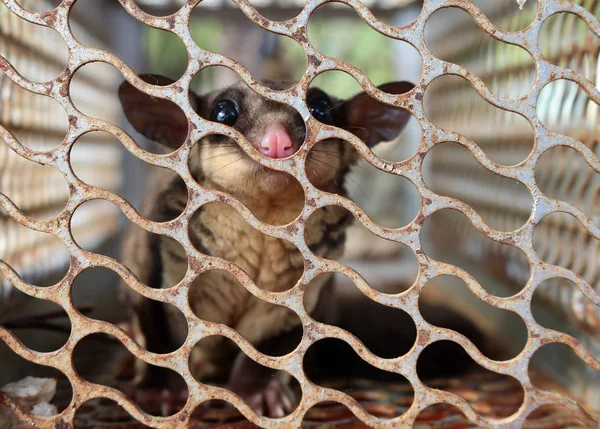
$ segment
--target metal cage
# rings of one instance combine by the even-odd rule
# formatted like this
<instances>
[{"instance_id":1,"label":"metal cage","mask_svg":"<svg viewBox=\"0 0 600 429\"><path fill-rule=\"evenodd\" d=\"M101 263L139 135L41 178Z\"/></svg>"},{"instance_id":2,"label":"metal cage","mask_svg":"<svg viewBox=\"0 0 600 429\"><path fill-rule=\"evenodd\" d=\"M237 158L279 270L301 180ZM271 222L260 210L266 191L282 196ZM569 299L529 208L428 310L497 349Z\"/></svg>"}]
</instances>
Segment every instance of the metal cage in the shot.
<instances>
[{"instance_id":1,"label":"metal cage","mask_svg":"<svg viewBox=\"0 0 600 429\"><path fill-rule=\"evenodd\" d=\"M0 401L22 421L40 427L73 427L96 398L111 399L141 424L152 427L182 427L192 424L193 410L210 399L230 402L250 422L261 427L300 427L303 422L320 422L318 403L334 401L368 427L523 427L533 415L539 423L597 427L600 422L598 395L600 294L597 272L597 245L600 235L595 204L600 163L597 156L598 135L600 4L597 0L539 0L521 13L515 1L479 8L468 0L424 0L418 16L408 25L392 25L377 19L366 4L356 0L341 0L375 31L414 46L422 59L422 74L416 88L400 96L381 92L356 66L318 52L307 35L310 15L328 0L308 0L296 16L284 22L267 19L249 0L234 0L247 19L265 30L292 38L304 51L308 67L299 82L289 90L275 91L260 84L238 61L201 49L190 35L189 21L200 0L178 2L178 11L165 17L150 15L132 0L118 0L124 10L136 20L179 37L185 45L189 61L183 76L174 84L160 88L143 82L121 58L101 48L92 35L76 38L69 14L76 0L41 7L37 1L2 0L7 10L0 9L0 42L9 54L0 57L2 193L0 197L3 233L0 269L4 279L2 298L12 286L27 295L59 305L67 314L71 327L68 341L55 352L38 352L27 347L8 329L0 325L0 338L22 359L60 371L69 381L74 395L58 415L44 417L25 412L14 399L0 392ZM310 137L292 159L266 160L257 155L247 140L224 126L206 121L195 113L186 94L196 73L215 64L229 68L260 96L293 106L303 118ZM300 217L286 226L262 224L244 205L229 195L202 188L191 176L186 160L194 142L210 133L231 135L252 159L270 168L291 173L303 187L307 199ZM278 295L259 289L237 265L197 252L185 231L196 209L216 200L231 205L252 226L267 235L288 240L303 253L306 268L297 286ZM331 69L346 72L374 99L406 109L416 118L421 136L411 156L393 163L374 154L353 134L315 121L305 103L306 90L316 76ZM260 353L232 328L199 320L186 304L189 283L209 268L229 271L257 298L288 307L299 316L305 332L295 352L276 358ZM418 214L407 226L389 229L374 222L358 202L318 190L310 182L303 167L308 151L321 140L334 137L346 140L377 170L408 179L419 193ZM87 317L72 301L72 286L77 276L90 267L103 267L117 273L137 294L176 306L186 317L190 333L182 347L168 355L149 353L119 326ZM341 262L321 259L312 254L304 240L305 223L314 211L329 204L346 208L372 235L407 246L418 263L418 273L410 288L390 294L374 290L357 271ZM343 274L369 299L408 312L417 327L417 341L406 355L392 359L378 358L346 331L313 320L303 307L303 291L310 281L325 271ZM233 392L196 382L188 366L190 351L199 339L218 334L233 340L245 354L265 366L289 372L299 383L303 397L295 411L280 420L258 416ZM181 410L169 417L153 416L141 410L124 392L86 381L76 372L71 358L78 342L96 332L116 337L137 359L178 372L187 384L188 398ZM518 315L528 330L525 345L512 360L496 361L485 356L462 334L427 323L416 304L425 286L447 275L460 279L481 302ZM114 233L118 211L90 212L75 223L72 216L81 204L94 199L108 200L138 227L178 240L189 258L187 276L172 289L149 289L128 268L112 258L87 250L86 243L74 241L73 230L80 227L92 247ZM117 125L117 108L102 98L111 77L95 74L81 77L85 85L73 86L73 77L94 61L109 64L142 92L177 103L192 126L185 143L171 154L155 154L144 149ZM123 177L120 152L88 139L89 156L83 168L97 177L94 187L73 173L73 147L85 134L99 132L114 137L132 155L150 165L167 168L179 174L188 188L188 205L177 219L159 224L142 217L128 200L115 192ZM408 401L403 393L407 386L385 391L402 414L376 415L368 404L335 388L311 384L302 370L302 356L313 343L326 337L346 341L362 359L377 368L404 375L415 394ZM487 379L442 380L434 388L423 383L416 374L416 360L425 347L442 339L458 343L484 369L516 379L516 387ZM585 371L585 384L557 391L533 381L529 363L540 348L553 343L568 345ZM537 290L544 301L574 323L577 333L572 335L543 327L531 310ZM426 40L427 21L447 8L458 8L476 27L473 32L459 31L461 21L436 27L432 38L440 43L443 60ZM55 51L23 26L55 31L68 53L66 60L55 59ZM69 267L62 279L46 288L32 285L29 274L42 274L69 260ZM470 270L514 286L507 297L494 296ZM68 187L59 192L55 181L32 176L30 166L36 163L59 172ZM504 418L486 410L495 404L509 403L515 389L524 391L524 399ZM88 92L91 106L87 116L73 102L74 94ZM24 71L52 63L55 78L41 77ZM53 246L27 232L48 233L65 251L57 252ZM461 84L445 85L440 78L451 76L461 80ZM111 120L97 119L95 112L101 106ZM522 54L508 56L506 46L519 47ZM456 393L461 389L477 397L473 402ZM25 96L13 96L6 86L18 87ZM57 206L61 209L45 217L36 214ZM439 152L449 142L460 151ZM426 242L441 249L434 259ZM56 130L62 118L66 132L64 138ZM462 222L446 215L449 211L459 212ZM513 113L510 120L500 117L499 110ZM476 36L477 31L490 37L484 42ZM333 407L322 413L333 415L340 409ZM563 411L543 412L549 405ZM443 415L437 424L431 414Z\"/></svg>"}]
</instances>

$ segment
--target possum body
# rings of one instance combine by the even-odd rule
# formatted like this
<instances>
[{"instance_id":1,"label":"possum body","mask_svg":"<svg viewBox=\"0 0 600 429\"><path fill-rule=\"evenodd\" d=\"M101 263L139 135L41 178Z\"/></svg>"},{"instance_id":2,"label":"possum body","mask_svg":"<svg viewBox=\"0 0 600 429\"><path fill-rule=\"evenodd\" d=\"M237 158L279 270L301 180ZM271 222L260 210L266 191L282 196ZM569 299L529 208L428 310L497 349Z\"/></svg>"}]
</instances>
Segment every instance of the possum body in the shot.
<instances>
[{"instance_id":1,"label":"possum body","mask_svg":"<svg viewBox=\"0 0 600 429\"><path fill-rule=\"evenodd\" d=\"M210 135L195 143L190 154L189 165L194 177L203 187L228 193L243 203L264 223L282 225L293 221L303 208L305 196L301 185L289 175L266 168L248 157L232 138ZM192 218L189 229L190 239L197 249L205 254L222 258L240 267L260 287L273 293L293 288L304 271L304 257L292 243L261 233L248 224L236 210L225 204L213 203L202 206ZM232 326L262 353L279 355L289 352L289 345L298 343L303 331L296 314L287 308L260 301L239 284L231 274L219 271L201 273L190 285L189 304L200 319ZM278 158L291 157L305 141L305 123L293 107L264 99L242 84L200 96L190 91L190 101L196 112L205 119L231 126L244 135L265 157ZM405 110L378 102L363 92L345 101L333 99L320 89L310 88L307 94L307 104L313 116L321 122L339 127L355 134L369 147L397 138L411 116ZM256 412L278 418L291 407L283 388L273 383L273 371L256 363L241 352L232 358L232 352L216 337L195 346L192 355L192 369L198 379L211 375L202 373L221 362L228 362L229 381L227 387L242 396ZM188 263L183 248L171 239L136 228L125 240L123 261L148 287L161 288L173 287L186 274ZM119 90L119 96L128 120L138 132L168 148L176 149L188 136L188 122L182 111L169 100L153 98L124 81ZM359 156L351 145L341 140L332 139L321 142L310 151L306 164L306 175L317 188L344 195L344 178ZM187 326L182 316L157 303L150 305L131 290L127 299L133 305L146 348L157 353L166 352L165 346L170 342L182 343L187 335ZM319 258L336 259L342 255L346 229L354 218L349 212L336 205L316 211L307 224L305 238L310 249ZM187 205L188 194L184 183L174 172L164 171L159 177L152 193L146 197L142 214L156 221L166 221L177 217ZM308 313L324 312L330 316L324 319L335 321L332 275L320 275L306 291L304 302ZM401 95L414 87L406 82L394 82L379 87L384 92ZM161 76L144 75L142 79L158 86L170 85L174 82ZM285 82L267 82L272 89L282 89L291 86ZM399 323L396 328L401 336L403 327Z\"/></svg>"}]
</instances>

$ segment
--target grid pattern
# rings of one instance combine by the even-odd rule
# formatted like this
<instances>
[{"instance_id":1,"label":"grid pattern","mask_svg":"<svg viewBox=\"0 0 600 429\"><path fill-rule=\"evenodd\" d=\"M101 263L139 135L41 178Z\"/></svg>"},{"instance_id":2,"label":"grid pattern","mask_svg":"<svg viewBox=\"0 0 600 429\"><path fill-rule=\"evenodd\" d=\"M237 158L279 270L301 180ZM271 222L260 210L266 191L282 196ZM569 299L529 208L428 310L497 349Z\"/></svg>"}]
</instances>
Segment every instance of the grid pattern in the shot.
<instances>
[{"instance_id":1,"label":"grid pattern","mask_svg":"<svg viewBox=\"0 0 600 429\"><path fill-rule=\"evenodd\" d=\"M600 102L600 92L588 77L545 59L538 41L543 22L554 14L567 11L583 19L596 36L600 36L600 23L588 9L569 1L541 0L532 24L520 32L505 31L493 25L479 9L466 0L425 0L419 19L405 27L393 27L377 20L360 1L344 0L367 24L386 36L408 42L420 52L424 65L422 79L411 92L398 96L380 92L361 71L347 63L323 55L311 46L306 27L311 14L324 0L309 0L300 15L286 22L271 21L261 16L247 0L235 1L248 18L264 29L293 38L305 51L309 67L297 85L285 91L273 91L257 82L242 66L229 58L200 49L189 34L189 17L200 0L188 0L176 14L159 18L144 13L132 0L119 0L135 19L181 37L191 58L185 74L172 86L158 87L142 82L126 64L112 54L80 44L73 36L66 20L74 0L67 0L50 12L40 14L29 11L13 0L3 0L10 10L26 21L55 29L62 35L69 50L68 64L56 79L40 84L22 77L8 60L0 58L0 69L12 82L36 94L52 97L63 107L70 121L67 136L57 148L44 151L26 147L4 128L0 130L3 140L20 157L57 168L70 185L69 199L63 211L52 219L41 221L23 214L11 199L0 195L0 205L12 219L31 229L49 233L60 239L70 251L70 268L63 281L43 289L24 282L7 263L0 263L1 272L15 287L32 296L55 302L64 308L72 323L72 334L64 346L54 353L38 353L26 348L8 331L0 327L0 337L19 355L32 362L57 368L67 376L74 390L72 403L59 416L44 418L26 415L7 397L1 399L21 418L42 427L64 427L72 423L77 408L92 397L112 398L141 423L154 427L184 426L199 403L212 399L222 399L234 405L251 421L262 427L298 427L310 407L325 400L344 403L360 420L373 427L410 427L422 409L439 402L454 405L474 424L487 427L519 427L533 410L545 404L560 404L591 425L599 418L583 409L574 399L534 387L528 375L529 358L542 346L556 341L570 346L589 367L600 371L600 363L576 338L540 327L531 314L530 302L537 287L547 279L562 278L572 281L593 305L600 306L600 297L589 283L569 269L543 261L534 248L534 229L546 215L559 211L573 215L593 237L600 238L600 229L589 214L572 204L551 198L542 192L536 180L535 168L544 152L558 146L568 146L578 152L592 170L600 171L600 162L592 149L582 142L547 129L536 109L541 91L549 83L563 78L574 82L596 103ZM229 128L203 120L194 111L186 95L193 76L203 68L216 64L232 68L258 95L293 106L304 118L309 138L291 160L263 159L245 138ZM112 64L132 85L153 96L171 100L183 110L192 126L185 143L171 155L157 155L146 152L114 124L84 115L75 108L68 94L71 77L84 64L97 61ZM200 187L192 178L186 162L193 143L211 132L234 137L250 157L265 166L292 174L303 186L307 200L300 216L288 226L271 226L258 221L246 207L230 196ZM142 218L129 202L112 192L80 181L70 167L69 150L80 135L98 129L114 135L133 155L150 164L171 169L180 175L188 188L189 202L183 214L171 222L158 223ZM373 98L408 110L418 120L423 136L416 154L407 160L393 163L378 158L352 134L317 122L310 114L305 102L305 94L313 77L329 69L349 72ZM303 253L306 270L297 285L287 292L276 294L259 289L242 270L226 261L201 254L193 246L186 233L191 216L201 205L215 201L225 202L237 210L249 224L268 235L289 240ZM176 239L186 251L190 267L184 279L172 289L159 290L147 288L125 267L114 260L82 249L70 235L72 213L84 202L96 198L106 199L119 207L129 220L146 230ZM317 190L309 181L303 167L310 148L323 139L336 137L350 142L367 162L386 173L400 175L413 182L421 197L422 205L415 220L401 229L387 229L376 224L353 201ZM304 225L315 209L334 204L349 209L368 230L383 238L407 245L419 262L419 276L406 292L390 296L373 290L358 273L340 263L315 257L304 242ZM92 266L106 267L118 273L132 289L148 298L178 306L187 319L190 334L181 348L167 356L149 353L118 327L84 317L70 301L70 285L81 271ZM298 314L304 328L303 338L294 353L273 359L258 352L236 331L220 325L200 322L187 305L188 284L198 275L208 269L229 270L253 295L270 302L286 306ZM404 310L413 318L418 330L416 343L406 355L393 359L378 359L348 332L316 322L306 313L302 301L305 285L323 272L338 272L347 275L364 294L379 303ZM433 124L424 113L423 98L426 89L437 77L449 74L462 76L493 106L525 116L536 134L533 149L522 163L509 167L494 162L473 140ZM479 77L465 67L436 58L424 43L424 27L431 15L439 9L453 6L466 10L483 31L497 39L524 48L535 61L536 79L528 93L515 99L493 93ZM169 418L149 416L117 390L83 381L74 370L71 360L77 342L91 333L106 333L120 340L136 357L154 365L170 368L181 375L189 388L189 399L181 411ZM533 199L532 210L523 227L506 233L490 227L472 207L457 199L439 195L428 188L423 179L422 163L430 149L444 142L454 142L464 147L479 164L497 175L518 181L527 188ZM440 275L459 276L478 297L490 305L517 313L525 322L530 338L518 357L504 362L492 361L480 353L468 339L451 330L434 327L424 320L415 304L425 283ZM255 415L240 398L226 390L201 384L193 378L188 365L190 350L201 339L211 335L224 335L236 342L244 353L263 365L288 372L299 381L303 398L293 414L276 421ZM421 246L421 231L425 220L441 209L460 210L478 231L492 240L522 250L531 266L526 286L513 297L499 298L489 294L466 270L430 258ZM312 343L328 336L345 340L363 360L381 369L402 374L412 385L415 395L413 404L403 415L387 420L371 415L355 400L340 391L313 385L302 372L302 356ZM491 371L512 376L523 386L526 400L516 414L501 420L487 419L455 394L426 387L416 375L415 366L419 353L432 342L448 339L460 344L479 365Z\"/></svg>"},{"instance_id":2,"label":"grid pattern","mask_svg":"<svg viewBox=\"0 0 600 429\"><path fill-rule=\"evenodd\" d=\"M13 133L22 145L36 151L47 151L59 146L67 132L67 117L60 105L48 97L36 95L18 87L6 75L0 74L0 125ZM24 213L38 219L46 219L55 216L66 204L69 197L69 189L62 175L51 166L37 164L21 156L4 144L0 147L0 192L9 198ZM61 36L52 30L29 24L8 10L5 5L0 5L0 51L17 70L32 81L43 82L59 75L63 69L67 58L67 49ZM30 281L34 281L68 264L70 257L68 250L60 241L18 225L14 220L2 213L0 217L1 244L0 259L8 263L23 277ZM120 160L122 151L115 145L110 146L109 134L93 133L78 143L72 154L72 163L85 171L85 178L111 191L119 189L121 183ZM105 207L92 211L85 207L79 211L73 228L82 246L92 247L107 239L118 228L118 210ZM107 89L115 77L85 69L80 72L81 79L74 81L72 89L82 96L81 108L95 114L102 108L104 112L113 112L112 120L117 121L117 107L107 94ZM0 285L0 314L3 304L8 305L8 299L13 289L9 282L3 281ZM27 0L22 3L25 7L50 7L44 2ZM87 43L99 43L91 34L81 31ZM78 22L71 22L75 27L79 27Z\"/></svg>"},{"instance_id":3,"label":"grid pattern","mask_svg":"<svg viewBox=\"0 0 600 429\"><path fill-rule=\"evenodd\" d=\"M516 117L501 117L493 106L473 103L478 96L464 80L461 84L437 86L431 96L430 118L438 125L460 131L470 136L487 155L503 164L515 164L526 158L531 150L532 136L530 125ZM502 230L521 228L530 215L532 202L528 195L518 194L513 183L479 168L466 150L432 152L432 187L440 193L458 198L472 205L482 217ZM464 64L490 85L493 92L514 98L526 92L536 76L536 66L524 52L508 52L510 48L491 39L484 40L478 30L461 34L460 40L440 47L448 60ZM542 260L570 269L587 281L597 294L600 288L596 256L599 243L573 216L560 214L546 217L534 234L534 247ZM557 79L542 90L537 105L539 120L550 129L572 137L597 154L599 134L598 123L598 106L577 83ZM549 196L568 202L581 209L598 224L596 195L600 178L579 154L568 147L559 147L546 151L537 164L535 174L536 184ZM465 220L440 216L430 237L442 248L445 242L458 243L460 255L490 271L499 269L517 293L529 278L529 264L518 256L518 249L485 239ZM578 72L598 87L599 73L600 39L590 32L586 24L575 15L562 13L554 16L543 24L540 34L540 48L548 61ZM536 293L577 329L588 350L596 357L600 351L600 308L569 281L554 277L542 283ZM523 12L513 9L512 13L503 11L500 26L512 31L525 27L532 19L532 11ZM598 373L590 371L587 385L570 386L595 406L600 398L597 391ZM574 1L599 17L600 1ZM438 37L443 40L450 34L443 31ZM454 109L443 107L451 103ZM489 130L502 130L496 134Z\"/></svg>"}]
</instances>

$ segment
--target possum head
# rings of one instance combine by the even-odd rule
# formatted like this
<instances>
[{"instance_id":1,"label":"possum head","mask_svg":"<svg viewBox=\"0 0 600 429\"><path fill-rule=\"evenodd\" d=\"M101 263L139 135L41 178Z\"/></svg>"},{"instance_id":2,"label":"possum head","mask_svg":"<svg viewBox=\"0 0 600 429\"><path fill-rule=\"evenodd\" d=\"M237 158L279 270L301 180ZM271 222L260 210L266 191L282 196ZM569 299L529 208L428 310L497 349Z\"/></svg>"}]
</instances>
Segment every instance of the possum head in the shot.
<instances>
[{"instance_id":1,"label":"possum head","mask_svg":"<svg viewBox=\"0 0 600 429\"><path fill-rule=\"evenodd\" d=\"M189 97L193 108L202 118L236 128L264 157L285 158L293 156L305 140L305 126L301 116L293 107L265 99L241 83L227 88L200 95L190 92ZM194 176L205 186L225 191L239 198L246 203L268 199L283 200L300 196L303 200L303 192L299 183L287 174L265 167L248 157L234 139L219 135L208 135L195 144L190 155L190 167ZM407 111L376 101L364 92L346 100L336 100L315 87L307 91L307 104L313 116L321 122L345 129L359 137L371 148L379 142L394 140L402 130L411 116ZM125 81L119 89L119 96L128 120L139 133L171 149L179 147L188 136L188 121L182 111L172 101L151 97ZM349 167L359 158L351 144L338 139L322 141L310 151L306 164L307 177L316 187L332 192L339 191ZM378 87L385 93L399 94L412 90L413 85L407 82L393 82ZM156 85L165 86L175 82L162 76L142 75L142 80ZM290 88L289 82L268 82L268 86L274 89Z\"/></svg>"}]
</instances>

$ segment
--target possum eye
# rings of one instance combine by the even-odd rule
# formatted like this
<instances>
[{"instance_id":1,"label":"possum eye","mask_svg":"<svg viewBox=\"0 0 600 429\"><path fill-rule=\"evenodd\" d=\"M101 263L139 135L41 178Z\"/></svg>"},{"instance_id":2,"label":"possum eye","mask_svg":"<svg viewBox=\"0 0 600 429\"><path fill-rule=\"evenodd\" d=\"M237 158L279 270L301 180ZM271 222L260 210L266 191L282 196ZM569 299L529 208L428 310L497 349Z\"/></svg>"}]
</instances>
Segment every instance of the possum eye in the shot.
<instances>
[{"instance_id":1,"label":"possum eye","mask_svg":"<svg viewBox=\"0 0 600 429\"><path fill-rule=\"evenodd\" d=\"M227 99L217 102L210 115L210 120L216 122L224 124L229 126L233 126L237 121L239 117L239 112L237 104L234 101Z\"/></svg>"},{"instance_id":2,"label":"possum eye","mask_svg":"<svg viewBox=\"0 0 600 429\"><path fill-rule=\"evenodd\" d=\"M309 110L313 117L314 117L321 122L328 124L330 124L334 121L331 112L333 107L330 99L324 94L318 94L311 98L308 103Z\"/></svg>"}]
</instances>

